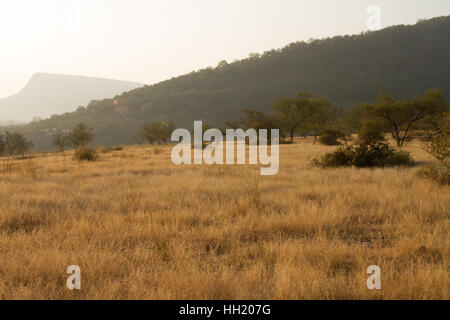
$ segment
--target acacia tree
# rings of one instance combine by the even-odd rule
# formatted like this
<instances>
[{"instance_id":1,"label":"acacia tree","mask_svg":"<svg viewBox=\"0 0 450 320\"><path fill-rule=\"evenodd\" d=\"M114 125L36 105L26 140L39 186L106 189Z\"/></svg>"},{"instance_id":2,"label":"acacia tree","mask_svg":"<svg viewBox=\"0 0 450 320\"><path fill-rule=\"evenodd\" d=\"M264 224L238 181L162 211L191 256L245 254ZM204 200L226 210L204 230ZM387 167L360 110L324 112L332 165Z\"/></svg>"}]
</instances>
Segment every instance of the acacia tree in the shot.
<instances>
[{"instance_id":1,"label":"acacia tree","mask_svg":"<svg viewBox=\"0 0 450 320\"><path fill-rule=\"evenodd\" d=\"M307 106L311 97L311 94L304 92L300 92L296 98L282 98L274 102L274 107L276 110L276 115L282 128L289 136L292 142L295 135L298 130L304 127L306 120Z\"/></svg>"},{"instance_id":2,"label":"acacia tree","mask_svg":"<svg viewBox=\"0 0 450 320\"><path fill-rule=\"evenodd\" d=\"M327 129L327 125L329 125L332 121L336 119L336 110L328 99L322 98L315 98L310 100L307 107L306 118L306 128L314 137L314 141L316 141L318 135L322 133Z\"/></svg>"},{"instance_id":3,"label":"acacia tree","mask_svg":"<svg viewBox=\"0 0 450 320\"><path fill-rule=\"evenodd\" d=\"M333 119L335 118L336 111L328 99L320 98L315 98L308 92L299 92L295 98L282 98L274 102L274 106L276 110L276 115L283 130L287 132L292 142L295 135L298 131L313 133L315 137L324 130L326 125Z\"/></svg>"},{"instance_id":4,"label":"acacia tree","mask_svg":"<svg viewBox=\"0 0 450 320\"><path fill-rule=\"evenodd\" d=\"M4 139L4 149L6 154L11 156L14 155L23 155L31 148L33 144L24 137L21 133L17 132L6 132Z\"/></svg>"},{"instance_id":5,"label":"acacia tree","mask_svg":"<svg viewBox=\"0 0 450 320\"><path fill-rule=\"evenodd\" d=\"M93 129L82 123L78 123L75 127L68 135L68 141L70 141L70 144L74 146L74 147L87 146L92 140L94 136Z\"/></svg>"},{"instance_id":6,"label":"acacia tree","mask_svg":"<svg viewBox=\"0 0 450 320\"><path fill-rule=\"evenodd\" d=\"M65 147L66 147L70 146L71 142L70 143L70 138L69 136L58 133L54 138L53 143L54 148L60 152L64 151Z\"/></svg>"},{"instance_id":7,"label":"acacia tree","mask_svg":"<svg viewBox=\"0 0 450 320\"><path fill-rule=\"evenodd\" d=\"M399 147L402 147L412 129L422 120L428 116L438 115L448 110L448 105L440 89L431 89L421 96L412 97L406 100L397 99L385 93L381 93L376 103L372 105L366 105L364 117L369 118L379 119L382 126L384 126L385 131L389 132Z\"/></svg>"},{"instance_id":8,"label":"acacia tree","mask_svg":"<svg viewBox=\"0 0 450 320\"><path fill-rule=\"evenodd\" d=\"M148 124L143 125L138 133L138 139L147 141L151 144L155 143L160 144L168 143L170 140L172 132L176 129L175 125L171 122L161 121L155 121L154 123Z\"/></svg>"}]
</instances>

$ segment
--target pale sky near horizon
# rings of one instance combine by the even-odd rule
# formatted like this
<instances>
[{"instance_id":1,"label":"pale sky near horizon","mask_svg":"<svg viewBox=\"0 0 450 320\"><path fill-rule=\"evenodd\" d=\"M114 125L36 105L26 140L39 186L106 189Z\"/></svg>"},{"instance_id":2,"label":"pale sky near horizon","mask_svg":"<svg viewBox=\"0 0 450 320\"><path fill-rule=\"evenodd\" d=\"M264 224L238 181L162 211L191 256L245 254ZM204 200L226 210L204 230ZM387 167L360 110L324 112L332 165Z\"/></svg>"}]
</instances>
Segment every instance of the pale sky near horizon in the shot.
<instances>
[{"instance_id":1,"label":"pale sky near horizon","mask_svg":"<svg viewBox=\"0 0 450 320\"><path fill-rule=\"evenodd\" d=\"M282 47L292 42L345 34L357 34L368 29L367 20L371 14L366 13L368 6L377 5L381 10L381 27L402 24L414 24L419 19L426 19L450 14L450 0L275 0L38 0L0 0L0 98L16 93L25 86L32 74L39 72L80 75L135 81L149 84L210 66L216 66L219 61L246 58L250 52L259 52Z\"/></svg>"}]
</instances>

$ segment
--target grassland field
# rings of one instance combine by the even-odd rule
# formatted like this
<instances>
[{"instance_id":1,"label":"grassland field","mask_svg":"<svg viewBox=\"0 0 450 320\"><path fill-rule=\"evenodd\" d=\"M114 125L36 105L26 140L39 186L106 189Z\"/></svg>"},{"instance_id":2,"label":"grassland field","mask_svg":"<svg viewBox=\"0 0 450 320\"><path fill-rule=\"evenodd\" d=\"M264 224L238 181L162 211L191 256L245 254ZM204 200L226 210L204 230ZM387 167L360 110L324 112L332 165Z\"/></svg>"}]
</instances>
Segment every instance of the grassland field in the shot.
<instances>
[{"instance_id":1,"label":"grassland field","mask_svg":"<svg viewBox=\"0 0 450 320\"><path fill-rule=\"evenodd\" d=\"M415 176L416 167L364 169L349 168L323 169L312 166L310 160L336 148L314 144L312 140L297 139L294 145L280 145L280 170L276 176L261 176L257 165L174 165L170 158L171 146L129 146L120 151L100 153L97 162L81 162L73 160L73 152L37 154L25 159L0 159L0 299L449 299L449 230L450 186L441 186ZM368 290L366 268L371 265L381 266L382 290ZM66 268L71 265L80 265L82 290L68 290ZM414 140L404 147L421 166L434 161Z\"/></svg>"}]
</instances>

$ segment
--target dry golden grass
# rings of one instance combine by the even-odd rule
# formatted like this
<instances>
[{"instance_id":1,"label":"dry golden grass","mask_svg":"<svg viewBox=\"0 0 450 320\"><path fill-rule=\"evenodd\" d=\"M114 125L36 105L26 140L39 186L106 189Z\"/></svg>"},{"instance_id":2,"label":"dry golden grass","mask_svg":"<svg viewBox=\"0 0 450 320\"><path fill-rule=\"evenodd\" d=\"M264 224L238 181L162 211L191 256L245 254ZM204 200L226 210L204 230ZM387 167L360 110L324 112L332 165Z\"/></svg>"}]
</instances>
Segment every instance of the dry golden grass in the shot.
<instances>
[{"instance_id":1,"label":"dry golden grass","mask_svg":"<svg viewBox=\"0 0 450 320\"><path fill-rule=\"evenodd\" d=\"M333 149L299 140L297 144L280 146L280 172L274 176L260 176L257 166L174 166L170 159L170 148L128 147L121 151L101 154L97 162L75 162L71 153L38 155L26 160L0 161L0 299L313 299L449 299L449 224L450 188L419 179L414 174L415 169L361 169L349 168L324 170L310 166L310 159ZM80 265L82 275L82 289L71 291L65 287L68 265ZM368 291L366 268L373 264L381 266L382 290ZM432 161L417 142L406 146L418 161Z\"/></svg>"}]
</instances>

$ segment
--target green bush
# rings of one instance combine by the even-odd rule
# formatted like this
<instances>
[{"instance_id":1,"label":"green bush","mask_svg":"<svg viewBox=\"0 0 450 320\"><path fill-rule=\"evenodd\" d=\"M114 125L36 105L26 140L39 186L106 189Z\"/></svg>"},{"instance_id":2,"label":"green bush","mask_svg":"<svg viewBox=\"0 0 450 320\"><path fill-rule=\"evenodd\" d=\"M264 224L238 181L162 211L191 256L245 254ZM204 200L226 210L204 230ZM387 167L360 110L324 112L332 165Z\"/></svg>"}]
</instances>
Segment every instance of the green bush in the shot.
<instances>
[{"instance_id":1,"label":"green bush","mask_svg":"<svg viewBox=\"0 0 450 320\"><path fill-rule=\"evenodd\" d=\"M430 165L419 169L416 172L416 174L419 178L426 179L436 182L442 185L450 185L450 170L449 170L445 168L439 168L435 166Z\"/></svg>"},{"instance_id":2,"label":"green bush","mask_svg":"<svg viewBox=\"0 0 450 320\"><path fill-rule=\"evenodd\" d=\"M363 145L367 145L376 144L385 141L384 134L384 128L382 124L378 121L374 119L366 119L363 123L360 129L358 134L358 138L359 144Z\"/></svg>"},{"instance_id":3,"label":"green bush","mask_svg":"<svg viewBox=\"0 0 450 320\"><path fill-rule=\"evenodd\" d=\"M98 158L97 157L95 150L88 147L83 146L81 147L80 147L75 150L75 154L74 156L75 160L82 161L94 161Z\"/></svg>"},{"instance_id":4,"label":"green bush","mask_svg":"<svg viewBox=\"0 0 450 320\"><path fill-rule=\"evenodd\" d=\"M320 136L319 141L320 143L324 145L329 145L331 146L338 145L342 144L337 140L344 137L344 135L340 132L336 130L327 130Z\"/></svg>"},{"instance_id":5,"label":"green bush","mask_svg":"<svg viewBox=\"0 0 450 320\"><path fill-rule=\"evenodd\" d=\"M340 147L334 152L325 154L322 158L313 160L313 164L322 167L344 167L348 166L363 167L376 167L399 166L409 166L415 163L408 152L393 150L388 144L382 143L376 143L378 144L351 146L352 145Z\"/></svg>"}]
</instances>

